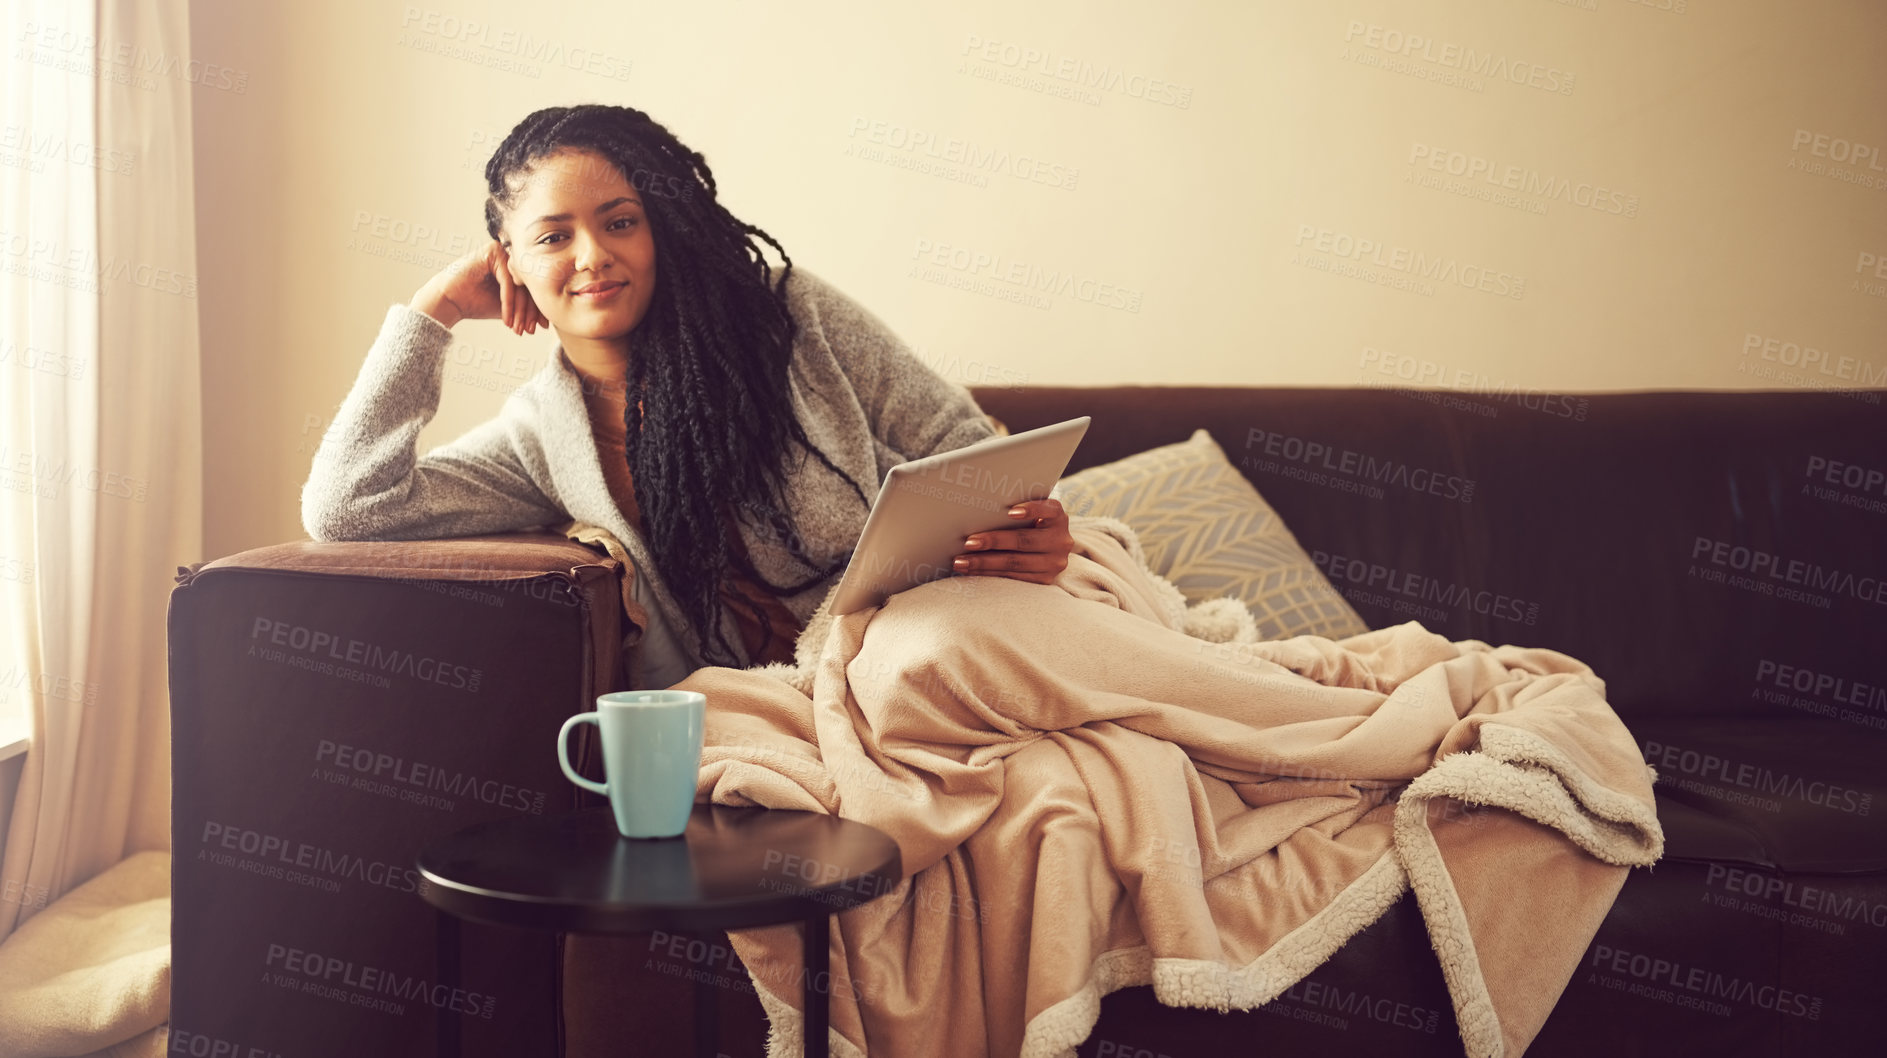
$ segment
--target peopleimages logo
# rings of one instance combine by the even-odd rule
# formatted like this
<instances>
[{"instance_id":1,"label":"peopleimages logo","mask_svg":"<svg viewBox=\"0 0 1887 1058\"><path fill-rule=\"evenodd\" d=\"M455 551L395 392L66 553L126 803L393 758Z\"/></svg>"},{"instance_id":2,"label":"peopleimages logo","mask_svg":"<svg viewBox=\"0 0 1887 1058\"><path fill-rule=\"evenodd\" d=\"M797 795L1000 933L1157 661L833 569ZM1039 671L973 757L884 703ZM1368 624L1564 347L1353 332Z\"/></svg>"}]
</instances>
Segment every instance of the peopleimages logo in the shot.
<instances>
[{"instance_id":1,"label":"peopleimages logo","mask_svg":"<svg viewBox=\"0 0 1887 1058\"><path fill-rule=\"evenodd\" d=\"M563 42L536 38L528 32L469 19L431 9L408 5L404 7L401 25L403 31L422 33L429 37L461 46L482 49L491 55L550 65L561 65L566 68L621 81L629 80L633 66L630 60L595 48L567 47ZM540 69L531 76L542 74Z\"/></svg>"},{"instance_id":2,"label":"peopleimages logo","mask_svg":"<svg viewBox=\"0 0 1887 1058\"><path fill-rule=\"evenodd\" d=\"M1640 994L1682 1006L1691 1006L1712 1000L1731 1000L1776 1013L1819 1020L1823 1007L1822 998L1768 984L1760 984L1699 967L1599 944L1594 946L1588 970L1604 970L1628 976L1652 988ZM1711 1009L1711 1013L1727 1016L1730 1011ZM1682 994L1676 995L1655 986L1666 986ZM1721 1003L1709 1003L1708 1007L1723 1007Z\"/></svg>"},{"instance_id":3,"label":"peopleimages logo","mask_svg":"<svg viewBox=\"0 0 1887 1058\"><path fill-rule=\"evenodd\" d=\"M1406 59L1419 60L1440 67L1494 80L1501 80L1557 94L1571 94L1577 81L1574 74L1556 68L1499 54L1357 20L1348 20L1344 41Z\"/></svg>"},{"instance_id":4,"label":"peopleimages logo","mask_svg":"<svg viewBox=\"0 0 1887 1058\"><path fill-rule=\"evenodd\" d=\"M1451 369L1437 362L1370 346L1363 346L1359 360L1359 368L1373 368L1373 373L1424 386L1436 386L1474 397L1485 398L1497 404L1511 402L1526 410L1575 421L1585 421L1589 410L1588 398L1551 393L1463 368ZM1373 380L1366 380L1366 384L1422 399L1446 396L1419 389L1398 388ZM1499 411L1491 405L1471 405L1468 409L1492 418Z\"/></svg>"},{"instance_id":5,"label":"peopleimages logo","mask_svg":"<svg viewBox=\"0 0 1887 1058\"><path fill-rule=\"evenodd\" d=\"M1644 759L1661 771L1660 783L1668 781L1671 774L1760 794L1781 796L1854 815L1865 816L1871 814L1872 794L1841 786L1819 779L1810 779L1752 764L1736 762L1710 753L1649 740L1643 744Z\"/></svg>"},{"instance_id":6,"label":"peopleimages logo","mask_svg":"<svg viewBox=\"0 0 1887 1058\"><path fill-rule=\"evenodd\" d=\"M1798 128L1793 132L1791 153L1801 152L1805 146L1811 156L1862 167L1878 172L1887 173L1887 165L1883 165L1883 153L1879 146L1850 140L1836 135Z\"/></svg>"},{"instance_id":7,"label":"peopleimages logo","mask_svg":"<svg viewBox=\"0 0 1887 1058\"><path fill-rule=\"evenodd\" d=\"M73 141L62 133L47 132L39 135L20 123L14 122L0 127L0 150L23 152L24 157L35 160L51 157L75 165L93 168L105 172L129 176L136 166L136 152L126 152L100 146L83 140Z\"/></svg>"},{"instance_id":8,"label":"peopleimages logo","mask_svg":"<svg viewBox=\"0 0 1887 1058\"><path fill-rule=\"evenodd\" d=\"M1189 108L1194 88L1109 64L1097 64L1080 57L1051 49L988 39L968 33L960 55L1017 74L1032 74L1062 82L1069 91L1055 91L1050 94L1066 95L1091 104L1099 103L1099 92L1116 92L1137 100L1185 109Z\"/></svg>"},{"instance_id":9,"label":"peopleimages logo","mask_svg":"<svg viewBox=\"0 0 1887 1058\"><path fill-rule=\"evenodd\" d=\"M96 293L106 283L127 283L157 292L196 299L199 280L195 274L115 256L102 257L91 247L68 245L53 237L38 236L15 230L0 229L0 271Z\"/></svg>"},{"instance_id":10,"label":"peopleimages logo","mask_svg":"<svg viewBox=\"0 0 1887 1058\"><path fill-rule=\"evenodd\" d=\"M89 32L62 25L26 21L16 38L25 46L15 49L11 58L86 74L147 90L155 90L153 75L181 80L196 86L245 93L250 76L248 72L149 47L142 42L101 40Z\"/></svg>"},{"instance_id":11,"label":"peopleimages logo","mask_svg":"<svg viewBox=\"0 0 1887 1058\"><path fill-rule=\"evenodd\" d=\"M439 797L419 794L414 791L436 791L456 797L469 796L480 803L532 814L542 814L546 793L425 763L320 738L313 758L319 764L331 765L332 771L324 767L319 778L340 785L349 785L379 793L391 793L403 800L451 810L453 803ZM412 789L402 792L388 785L390 781Z\"/></svg>"},{"instance_id":12,"label":"peopleimages logo","mask_svg":"<svg viewBox=\"0 0 1887 1058\"><path fill-rule=\"evenodd\" d=\"M1887 365L1877 365L1846 355L1836 355L1822 349L1748 331L1745 336L1742 351L1745 358L1755 354L1759 359L1805 370L1812 369L1821 375L1844 381L1853 381L1865 386L1887 386Z\"/></svg>"},{"instance_id":13,"label":"peopleimages logo","mask_svg":"<svg viewBox=\"0 0 1887 1058\"><path fill-rule=\"evenodd\" d=\"M1436 1033L1440 1012L1404 1001L1374 996L1366 992L1354 991L1314 981L1299 981L1287 988L1277 1000L1301 1003L1311 1007L1335 1011L1351 1017L1361 1016L1380 1023L1429 1034Z\"/></svg>"},{"instance_id":14,"label":"peopleimages logo","mask_svg":"<svg viewBox=\"0 0 1887 1058\"><path fill-rule=\"evenodd\" d=\"M1758 683L1769 683L1778 689L1810 694L1843 705L1870 708L1887 713L1887 685L1876 685L1802 667L1779 663L1769 659L1760 659L1757 666Z\"/></svg>"},{"instance_id":15,"label":"peopleimages logo","mask_svg":"<svg viewBox=\"0 0 1887 1058\"><path fill-rule=\"evenodd\" d=\"M1556 201L1599 212L1631 218L1637 216L1639 197L1585 181L1576 181L1511 164L1501 164L1485 157L1417 142L1412 144L1409 157L1412 183L1418 176L1416 168L1425 168L1432 173L1486 184L1499 189L1550 201Z\"/></svg>"},{"instance_id":16,"label":"peopleimages logo","mask_svg":"<svg viewBox=\"0 0 1887 1058\"><path fill-rule=\"evenodd\" d=\"M199 859L328 892L339 892L339 880L351 880L403 892L418 892L421 880L416 868L387 863L227 823L206 820L202 831Z\"/></svg>"},{"instance_id":17,"label":"peopleimages logo","mask_svg":"<svg viewBox=\"0 0 1887 1058\"><path fill-rule=\"evenodd\" d=\"M66 378L76 381L85 378L88 358L76 356L64 350L36 346L29 344L22 348L9 338L0 337L0 365L13 365L25 370L41 372L50 376Z\"/></svg>"},{"instance_id":18,"label":"peopleimages logo","mask_svg":"<svg viewBox=\"0 0 1887 1058\"><path fill-rule=\"evenodd\" d=\"M1729 892L1757 898L1774 905L1808 914L1820 915L1887 928L1887 902L1870 902L1866 899L1753 870L1711 862L1707 870L1706 885L1723 889Z\"/></svg>"},{"instance_id":19,"label":"peopleimages logo","mask_svg":"<svg viewBox=\"0 0 1887 1058\"><path fill-rule=\"evenodd\" d=\"M1069 296L1080 302L1136 313L1140 312L1142 293L1138 290L1108 283L1065 269L1052 269L1033 262L919 237L912 257L921 264L931 265L967 276L991 280L1030 294Z\"/></svg>"},{"instance_id":20,"label":"peopleimages logo","mask_svg":"<svg viewBox=\"0 0 1887 1058\"><path fill-rule=\"evenodd\" d=\"M1301 250L1331 255L1339 259L1394 272L1426 281L1458 286L1516 300L1524 299L1525 278L1520 275L1400 246L1393 246L1368 238L1361 238L1312 224L1299 224L1294 244Z\"/></svg>"},{"instance_id":21,"label":"peopleimages logo","mask_svg":"<svg viewBox=\"0 0 1887 1058\"><path fill-rule=\"evenodd\" d=\"M492 1019L496 998L478 992L332 956L327 956L278 943L269 943L264 965L273 971L273 983L357 1006L403 1014L403 1006L380 997L421 1002L441 1010Z\"/></svg>"},{"instance_id":22,"label":"peopleimages logo","mask_svg":"<svg viewBox=\"0 0 1887 1058\"><path fill-rule=\"evenodd\" d=\"M986 147L973 141L895 122L858 116L852 119L848 139L856 140L862 136L869 143L895 151L923 154L928 158L961 166L980 175L993 173L1064 190L1075 190L1080 169L993 147Z\"/></svg>"},{"instance_id":23,"label":"peopleimages logo","mask_svg":"<svg viewBox=\"0 0 1887 1058\"><path fill-rule=\"evenodd\" d=\"M1860 601L1887 606L1887 580L1873 576L1861 576L1825 567L1812 561L1785 557L1776 553L1700 536L1694 538L1692 562L1701 559L1709 565L1747 575L1748 579L1767 578L1756 583L1769 590L1763 593L1781 596L1782 592L1769 585L1770 581L1848 596Z\"/></svg>"},{"instance_id":24,"label":"peopleimages logo","mask_svg":"<svg viewBox=\"0 0 1887 1058\"><path fill-rule=\"evenodd\" d=\"M259 616L252 625L252 640L306 652L311 656L324 653L335 661L364 666L382 673L404 675L454 688L478 692L483 670L447 662L410 651L390 649L333 633ZM257 653L257 642L251 642L250 654Z\"/></svg>"},{"instance_id":25,"label":"peopleimages logo","mask_svg":"<svg viewBox=\"0 0 1887 1058\"><path fill-rule=\"evenodd\" d=\"M1155 1052L1148 1048L1139 1047L1132 1044L1103 1039L1099 1041L1095 1053L1095 1058L1172 1058L1163 1052Z\"/></svg>"},{"instance_id":26,"label":"peopleimages logo","mask_svg":"<svg viewBox=\"0 0 1887 1058\"><path fill-rule=\"evenodd\" d=\"M1465 585L1445 582L1436 578L1407 573L1379 564L1317 550L1312 552L1313 563L1333 581L1343 581L1453 608L1466 608L1482 615L1531 626L1537 623L1540 605L1492 591L1471 589Z\"/></svg>"},{"instance_id":27,"label":"peopleimages logo","mask_svg":"<svg viewBox=\"0 0 1887 1058\"><path fill-rule=\"evenodd\" d=\"M1807 461L1802 493L1819 499L1876 513L1887 513L1887 473L1878 468L1865 466L1820 455L1811 455ZM1878 498L1869 493L1879 493Z\"/></svg>"},{"instance_id":28,"label":"peopleimages logo","mask_svg":"<svg viewBox=\"0 0 1887 1058\"><path fill-rule=\"evenodd\" d=\"M16 474L39 481L50 487L55 495L59 486L65 485L107 496L127 499L141 503L147 501L149 481L147 476L134 476L116 471L106 471L94 466L86 467L61 457L47 456L30 449L14 449L5 443L0 443L0 471Z\"/></svg>"},{"instance_id":29,"label":"peopleimages logo","mask_svg":"<svg viewBox=\"0 0 1887 1058\"><path fill-rule=\"evenodd\" d=\"M246 1046L218 1037L182 1030L173 1024L167 1028L165 1053L171 1055L184 1055L190 1058L282 1058L281 1053L271 1051L259 1046Z\"/></svg>"},{"instance_id":30,"label":"peopleimages logo","mask_svg":"<svg viewBox=\"0 0 1887 1058\"><path fill-rule=\"evenodd\" d=\"M1470 479L1330 445L1326 443L1249 427L1245 451L1256 449L1265 455L1371 482L1398 486L1409 490L1467 503L1472 503L1476 481Z\"/></svg>"}]
</instances>

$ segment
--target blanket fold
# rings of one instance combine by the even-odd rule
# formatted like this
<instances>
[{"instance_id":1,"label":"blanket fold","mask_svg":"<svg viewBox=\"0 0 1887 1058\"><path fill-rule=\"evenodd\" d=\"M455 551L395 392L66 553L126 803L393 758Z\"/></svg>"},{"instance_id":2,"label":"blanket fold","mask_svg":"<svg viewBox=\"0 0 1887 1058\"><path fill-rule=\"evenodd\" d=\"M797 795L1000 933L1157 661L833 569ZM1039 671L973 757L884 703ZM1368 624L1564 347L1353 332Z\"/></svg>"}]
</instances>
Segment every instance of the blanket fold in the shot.
<instances>
[{"instance_id":1,"label":"blanket fold","mask_svg":"<svg viewBox=\"0 0 1887 1058\"><path fill-rule=\"evenodd\" d=\"M1447 641L1412 622L1337 641L1308 636L1260 643L1243 607L1217 600L1192 606L1147 567L1130 528L1109 519L1076 518L1069 566L1051 586L991 577L948 577L893 596L883 606L834 618L822 607L799 640L795 666L700 669L676 686L709 696L708 729L697 799L827 812L867 822L893 836L902 851L903 882L875 900L833 918L832 1053L862 1056L1069 1056L1091 1030L1108 991L1148 983L1167 1005L1246 1010L1279 996L1413 887L1443 968L1469 1054L1517 1055L1537 1033L1632 866L1653 863L1663 850L1647 766L1588 666L1550 650ZM798 928L784 925L729 934L773 1023L769 1055L797 1053L800 1032Z\"/></svg>"}]
</instances>

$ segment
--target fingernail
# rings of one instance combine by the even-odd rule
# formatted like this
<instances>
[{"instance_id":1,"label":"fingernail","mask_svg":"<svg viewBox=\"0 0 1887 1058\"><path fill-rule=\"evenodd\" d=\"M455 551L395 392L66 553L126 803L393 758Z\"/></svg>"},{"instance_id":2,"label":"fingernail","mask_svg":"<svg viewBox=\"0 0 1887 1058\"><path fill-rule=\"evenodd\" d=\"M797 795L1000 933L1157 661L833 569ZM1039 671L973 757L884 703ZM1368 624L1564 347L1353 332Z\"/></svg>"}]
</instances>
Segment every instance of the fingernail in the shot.
<instances>
[{"instance_id":1,"label":"fingernail","mask_svg":"<svg viewBox=\"0 0 1887 1058\"><path fill-rule=\"evenodd\" d=\"M965 558L960 557L953 560L953 568L958 571L967 571L969 568L969 561Z\"/></svg>"},{"instance_id":2,"label":"fingernail","mask_svg":"<svg viewBox=\"0 0 1887 1058\"><path fill-rule=\"evenodd\" d=\"M1011 508L1008 512L1009 516L1014 517L1022 517L1026 515L1027 509L1021 506L1017 506Z\"/></svg>"},{"instance_id":3,"label":"fingernail","mask_svg":"<svg viewBox=\"0 0 1887 1058\"><path fill-rule=\"evenodd\" d=\"M967 537L964 544L966 549L972 550L979 549L983 546L982 540L977 537Z\"/></svg>"}]
</instances>

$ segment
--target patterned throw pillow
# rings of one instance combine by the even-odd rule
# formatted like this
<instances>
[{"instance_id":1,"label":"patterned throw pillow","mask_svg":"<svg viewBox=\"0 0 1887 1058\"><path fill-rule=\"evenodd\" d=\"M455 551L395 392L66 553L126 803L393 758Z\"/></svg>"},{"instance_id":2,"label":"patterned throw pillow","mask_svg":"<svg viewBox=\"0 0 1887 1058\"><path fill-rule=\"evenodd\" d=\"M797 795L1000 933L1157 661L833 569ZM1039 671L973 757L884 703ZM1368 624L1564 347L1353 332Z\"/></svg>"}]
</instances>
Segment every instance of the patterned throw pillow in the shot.
<instances>
[{"instance_id":1,"label":"patterned throw pillow","mask_svg":"<svg viewBox=\"0 0 1887 1058\"><path fill-rule=\"evenodd\" d=\"M1064 477L1052 493L1071 514L1116 517L1137 532L1150 567L1176 585L1190 603L1228 595L1243 601L1251 610L1262 640L1312 634L1337 639L1367 631L1367 625L1335 590L1274 511L1225 455L1207 431L1199 428L1187 442L1162 446Z\"/></svg>"}]
</instances>

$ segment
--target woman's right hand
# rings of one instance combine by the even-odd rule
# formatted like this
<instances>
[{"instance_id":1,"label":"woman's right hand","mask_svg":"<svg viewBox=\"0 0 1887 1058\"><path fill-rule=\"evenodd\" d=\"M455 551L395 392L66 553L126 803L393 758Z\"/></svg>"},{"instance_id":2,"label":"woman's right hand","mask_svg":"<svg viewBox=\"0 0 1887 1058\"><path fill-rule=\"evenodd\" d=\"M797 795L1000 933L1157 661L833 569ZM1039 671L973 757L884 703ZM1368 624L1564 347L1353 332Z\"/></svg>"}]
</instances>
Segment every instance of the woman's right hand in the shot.
<instances>
[{"instance_id":1,"label":"woman's right hand","mask_svg":"<svg viewBox=\"0 0 1887 1058\"><path fill-rule=\"evenodd\" d=\"M491 240L452 262L418 291L410 303L411 307L425 313L449 328L461 319L500 319L517 334L534 333L538 326L548 326L548 321L537 307L527 288L512 275L507 250L496 240Z\"/></svg>"}]
</instances>

